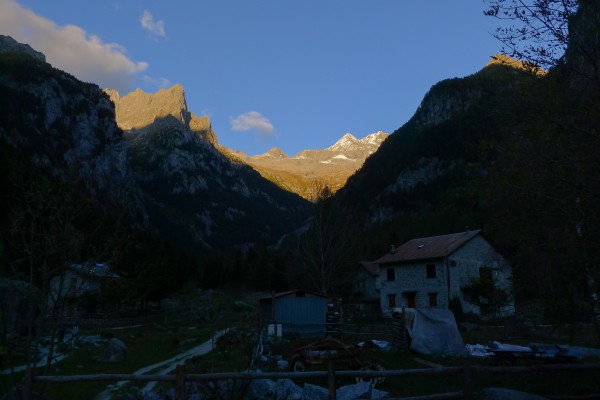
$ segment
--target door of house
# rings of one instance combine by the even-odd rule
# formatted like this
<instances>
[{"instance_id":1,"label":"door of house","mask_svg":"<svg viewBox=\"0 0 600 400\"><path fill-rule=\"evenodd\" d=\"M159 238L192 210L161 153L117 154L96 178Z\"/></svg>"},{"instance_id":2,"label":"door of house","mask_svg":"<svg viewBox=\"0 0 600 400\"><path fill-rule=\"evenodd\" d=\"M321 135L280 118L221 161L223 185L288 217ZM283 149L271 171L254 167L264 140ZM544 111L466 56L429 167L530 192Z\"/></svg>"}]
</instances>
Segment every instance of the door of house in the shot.
<instances>
[{"instance_id":1,"label":"door of house","mask_svg":"<svg viewBox=\"0 0 600 400\"><path fill-rule=\"evenodd\" d=\"M404 293L403 293L406 299L406 303L408 308L416 308L416 292L406 292Z\"/></svg>"}]
</instances>

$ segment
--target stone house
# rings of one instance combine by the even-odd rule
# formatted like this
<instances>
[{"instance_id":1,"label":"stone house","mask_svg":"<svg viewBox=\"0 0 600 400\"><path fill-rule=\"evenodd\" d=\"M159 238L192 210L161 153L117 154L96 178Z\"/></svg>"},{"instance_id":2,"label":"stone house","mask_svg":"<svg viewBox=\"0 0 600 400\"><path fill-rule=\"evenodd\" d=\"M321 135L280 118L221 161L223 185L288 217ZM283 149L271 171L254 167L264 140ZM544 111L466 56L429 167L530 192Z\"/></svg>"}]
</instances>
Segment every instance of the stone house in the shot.
<instances>
[{"instance_id":1,"label":"stone house","mask_svg":"<svg viewBox=\"0 0 600 400\"><path fill-rule=\"evenodd\" d=\"M390 251L375 261L379 268L380 282L380 305L383 316L390 316L394 310L402 307L413 308L449 308L450 301L455 298L460 300L463 312L481 314L479 308L473 301L470 288L474 282L484 277L490 279L496 287L512 293L511 279L512 269L510 265L483 236L480 230L475 230L443 235L416 239L409 241L398 248L392 247ZM514 303L510 300L499 312L503 315L514 315Z\"/></svg>"}]
</instances>

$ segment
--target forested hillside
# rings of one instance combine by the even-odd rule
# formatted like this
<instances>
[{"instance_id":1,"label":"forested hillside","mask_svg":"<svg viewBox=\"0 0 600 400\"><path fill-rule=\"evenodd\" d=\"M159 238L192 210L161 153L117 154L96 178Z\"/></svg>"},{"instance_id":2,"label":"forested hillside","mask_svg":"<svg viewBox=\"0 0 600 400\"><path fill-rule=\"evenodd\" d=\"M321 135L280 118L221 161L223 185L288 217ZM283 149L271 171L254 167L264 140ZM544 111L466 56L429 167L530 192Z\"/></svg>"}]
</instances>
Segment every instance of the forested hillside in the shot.
<instances>
[{"instance_id":1,"label":"forested hillside","mask_svg":"<svg viewBox=\"0 0 600 400\"><path fill-rule=\"evenodd\" d=\"M513 63L503 56L472 76L440 82L428 92L412 119L397 130L348 182L347 186L334 197L345 213L358 215L362 248L359 252L365 258L375 258L387 250L390 244L402 243L410 238L478 228L510 259L515 269L514 284L519 304L535 307L552 318L572 319L590 315L599 272L594 260L600 255L594 241L599 229L600 182L599 149L600 105L599 42L593 32L599 32L598 5L592 2L583 2L578 14L572 21L567 53L546 74L528 64Z\"/></svg>"}]
</instances>

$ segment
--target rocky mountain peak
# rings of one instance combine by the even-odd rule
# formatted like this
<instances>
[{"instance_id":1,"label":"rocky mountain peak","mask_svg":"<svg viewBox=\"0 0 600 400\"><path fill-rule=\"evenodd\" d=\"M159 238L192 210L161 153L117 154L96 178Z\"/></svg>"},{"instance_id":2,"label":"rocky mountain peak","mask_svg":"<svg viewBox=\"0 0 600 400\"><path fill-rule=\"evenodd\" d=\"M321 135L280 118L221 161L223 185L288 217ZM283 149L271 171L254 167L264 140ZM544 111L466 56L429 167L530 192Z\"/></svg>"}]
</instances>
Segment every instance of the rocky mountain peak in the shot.
<instances>
[{"instance_id":1,"label":"rocky mountain peak","mask_svg":"<svg viewBox=\"0 0 600 400\"><path fill-rule=\"evenodd\" d=\"M33 49L27 44L23 44L18 42L11 37L4 35L0 35L0 53L17 53L26 54L31 56L43 62L46 62L46 58L44 54Z\"/></svg>"},{"instance_id":2,"label":"rocky mountain peak","mask_svg":"<svg viewBox=\"0 0 600 400\"><path fill-rule=\"evenodd\" d=\"M356 138L356 137L349 133L345 133L335 144L328 148L328 150L335 151L342 151L356 146L360 141L360 140Z\"/></svg>"},{"instance_id":3,"label":"rocky mountain peak","mask_svg":"<svg viewBox=\"0 0 600 400\"><path fill-rule=\"evenodd\" d=\"M106 92L114 103L117 113L117 124L124 130L140 129L149 125L157 118L163 118L171 115L181 122L188 124L190 117L190 113L187 107L183 88L179 84L167 89L161 89L157 92L153 94L147 93L139 89L126 95L121 97L116 90L106 90Z\"/></svg>"},{"instance_id":4,"label":"rocky mountain peak","mask_svg":"<svg viewBox=\"0 0 600 400\"><path fill-rule=\"evenodd\" d=\"M106 95L97 85L81 82L69 74L54 68L46 62L43 54L32 49L29 45L19 43L8 36L0 36L0 57L3 61L0 71L0 96L19 112L8 113L0 120L0 140L28 157L32 162L62 182L76 185L94 197L118 202L122 193L122 185L126 179L127 171L122 135L115 122L113 106ZM24 57L11 57L16 52L34 57L34 62Z\"/></svg>"},{"instance_id":5,"label":"rocky mountain peak","mask_svg":"<svg viewBox=\"0 0 600 400\"><path fill-rule=\"evenodd\" d=\"M144 129L159 119L180 123L186 128L213 144L217 143L216 136L212 130L210 121L207 116L198 117L188 109L183 88L179 83L167 89L161 89L153 95L138 89L122 97L116 90L105 90L115 105L116 119L120 128L125 131L132 131Z\"/></svg>"},{"instance_id":6,"label":"rocky mountain peak","mask_svg":"<svg viewBox=\"0 0 600 400\"><path fill-rule=\"evenodd\" d=\"M491 66L498 65L502 65L511 67L520 70L537 74L542 75L547 72L532 65L512 58L506 55L498 53L492 56L490 60L486 65L486 68Z\"/></svg>"},{"instance_id":7,"label":"rocky mountain peak","mask_svg":"<svg viewBox=\"0 0 600 400\"><path fill-rule=\"evenodd\" d=\"M380 131L370 134L360 140L348 132L340 138L335 144L326 149L327 151L334 152L366 152L367 154L362 158L366 158L366 155L372 154L389 135L389 134Z\"/></svg>"},{"instance_id":8,"label":"rocky mountain peak","mask_svg":"<svg viewBox=\"0 0 600 400\"><path fill-rule=\"evenodd\" d=\"M260 158L279 159L288 158L288 156L280 149L276 147L274 147L265 153L258 155L257 155L252 158Z\"/></svg>"},{"instance_id":9,"label":"rocky mountain peak","mask_svg":"<svg viewBox=\"0 0 600 400\"><path fill-rule=\"evenodd\" d=\"M367 144L379 146L379 145L390 135L386 133L381 131L378 131L378 132L367 135L365 138L361 139L362 142Z\"/></svg>"}]
</instances>

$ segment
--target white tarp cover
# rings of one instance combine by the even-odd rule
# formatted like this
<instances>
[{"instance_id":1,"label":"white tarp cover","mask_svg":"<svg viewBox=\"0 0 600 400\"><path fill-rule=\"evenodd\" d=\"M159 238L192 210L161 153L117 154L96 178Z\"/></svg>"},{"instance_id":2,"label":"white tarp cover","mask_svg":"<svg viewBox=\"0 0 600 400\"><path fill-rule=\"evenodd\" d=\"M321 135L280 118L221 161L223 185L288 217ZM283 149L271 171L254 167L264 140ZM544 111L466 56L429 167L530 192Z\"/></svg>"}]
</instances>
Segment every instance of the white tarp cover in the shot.
<instances>
[{"instance_id":1,"label":"white tarp cover","mask_svg":"<svg viewBox=\"0 0 600 400\"><path fill-rule=\"evenodd\" d=\"M422 354L435 355L466 355L467 353L453 314L450 310L444 309L406 309L407 314L413 314L412 323L408 328L412 339L410 349ZM409 315L407 315L406 322L410 321Z\"/></svg>"}]
</instances>

